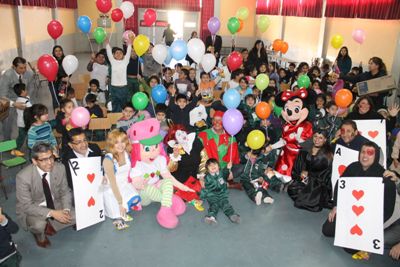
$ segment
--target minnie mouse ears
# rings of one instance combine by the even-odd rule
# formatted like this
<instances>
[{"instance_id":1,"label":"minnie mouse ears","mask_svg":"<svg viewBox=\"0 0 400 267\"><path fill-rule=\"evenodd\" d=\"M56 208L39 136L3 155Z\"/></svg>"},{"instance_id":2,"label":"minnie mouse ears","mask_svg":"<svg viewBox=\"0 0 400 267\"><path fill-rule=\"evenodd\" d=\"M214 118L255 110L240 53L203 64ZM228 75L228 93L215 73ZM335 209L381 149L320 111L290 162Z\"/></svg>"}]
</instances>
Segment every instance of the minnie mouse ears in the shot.
<instances>
[{"instance_id":1,"label":"minnie mouse ears","mask_svg":"<svg viewBox=\"0 0 400 267\"><path fill-rule=\"evenodd\" d=\"M289 90L281 92L275 97L275 101L276 105L280 107L284 107L285 103L289 100L293 100L293 99L297 98L301 99L304 103L305 105L303 106L308 106L314 103L316 98L316 94L314 90L307 90L306 88L302 88L294 92Z\"/></svg>"}]
</instances>

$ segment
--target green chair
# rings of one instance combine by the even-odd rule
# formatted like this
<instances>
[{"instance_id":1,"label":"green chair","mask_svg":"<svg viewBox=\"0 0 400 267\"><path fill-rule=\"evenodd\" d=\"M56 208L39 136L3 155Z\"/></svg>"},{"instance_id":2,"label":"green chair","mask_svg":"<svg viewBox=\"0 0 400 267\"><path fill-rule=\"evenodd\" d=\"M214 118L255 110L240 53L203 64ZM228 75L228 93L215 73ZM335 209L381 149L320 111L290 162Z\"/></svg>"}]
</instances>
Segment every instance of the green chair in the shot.
<instances>
[{"instance_id":1,"label":"green chair","mask_svg":"<svg viewBox=\"0 0 400 267\"><path fill-rule=\"evenodd\" d=\"M3 153L6 152L16 149L17 145L16 144L16 140L10 140L6 141L0 142L0 186L2 189L6 199L8 199L7 193L6 190L4 183L5 177L2 176L2 172L1 171L3 166L7 169L15 167L26 163L26 159L22 157L14 157L10 159L4 160L3 159Z\"/></svg>"}]
</instances>

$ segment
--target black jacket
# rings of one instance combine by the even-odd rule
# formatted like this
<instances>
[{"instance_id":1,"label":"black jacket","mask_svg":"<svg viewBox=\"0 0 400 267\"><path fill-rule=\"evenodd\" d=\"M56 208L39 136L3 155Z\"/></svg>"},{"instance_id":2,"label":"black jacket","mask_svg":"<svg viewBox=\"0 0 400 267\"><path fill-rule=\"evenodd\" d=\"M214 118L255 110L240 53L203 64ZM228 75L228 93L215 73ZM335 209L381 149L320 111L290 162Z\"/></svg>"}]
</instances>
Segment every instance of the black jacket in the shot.
<instances>
[{"instance_id":1,"label":"black jacket","mask_svg":"<svg viewBox=\"0 0 400 267\"><path fill-rule=\"evenodd\" d=\"M3 226L0 225L0 260L3 259L16 251L15 245L14 244L12 240L11 234L14 234L18 232L19 228L18 226L7 214L3 213L3 215L5 215L8 220L8 221L7 225Z\"/></svg>"},{"instance_id":2,"label":"black jacket","mask_svg":"<svg viewBox=\"0 0 400 267\"><path fill-rule=\"evenodd\" d=\"M218 56L219 58L220 54L222 47L222 39L220 35L216 35L215 38L214 45L212 41L212 36L210 35L206 37L206 43L205 41L206 51L209 46L213 46L215 50L216 53L218 53Z\"/></svg>"},{"instance_id":3,"label":"black jacket","mask_svg":"<svg viewBox=\"0 0 400 267\"><path fill-rule=\"evenodd\" d=\"M73 150L68 146L66 146L63 152L62 157L62 162L66 168L66 172L68 185L73 191L73 185L72 180L69 163L69 160L77 158L77 157ZM89 148L92 152L89 151L88 157L93 157L102 156L102 154L101 150L98 146L97 144L89 143Z\"/></svg>"},{"instance_id":4,"label":"black jacket","mask_svg":"<svg viewBox=\"0 0 400 267\"><path fill-rule=\"evenodd\" d=\"M199 99L199 97L198 96L194 96L191 102L186 105L184 109L181 109L175 102L175 98L171 98L169 104L168 109L168 113L170 116L170 118L175 125L180 124L184 125L187 130L192 131L194 130L193 126L190 125L190 118L189 114L191 110L195 108Z\"/></svg>"}]
</instances>

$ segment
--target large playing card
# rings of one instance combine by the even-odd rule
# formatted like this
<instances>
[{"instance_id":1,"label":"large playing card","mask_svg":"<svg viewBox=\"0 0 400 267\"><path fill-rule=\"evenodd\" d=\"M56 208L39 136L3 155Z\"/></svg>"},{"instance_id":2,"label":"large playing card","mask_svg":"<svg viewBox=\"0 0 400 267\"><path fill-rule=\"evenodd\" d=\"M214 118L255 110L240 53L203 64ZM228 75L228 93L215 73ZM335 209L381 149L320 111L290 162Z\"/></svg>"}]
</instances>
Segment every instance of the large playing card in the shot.
<instances>
[{"instance_id":1,"label":"large playing card","mask_svg":"<svg viewBox=\"0 0 400 267\"><path fill-rule=\"evenodd\" d=\"M92 157L88 158L81 158L71 159L69 162L73 184L74 190L75 209L76 217L76 225L77 231L103 221L105 220L104 211L103 194L101 190L102 178L103 177L101 169L101 157Z\"/></svg>"},{"instance_id":2,"label":"large playing card","mask_svg":"<svg viewBox=\"0 0 400 267\"><path fill-rule=\"evenodd\" d=\"M334 244L338 246L380 254L383 254L384 245L383 234L383 202L384 186L382 182L382 177L373 178L369 177L352 177L348 178L343 177L338 180L338 194L335 239Z\"/></svg>"},{"instance_id":3,"label":"large playing card","mask_svg":"<svg viewBox=\"0 0 400 267\"><path fill-rule=\"evenodd\" d=\"M380 159L379 163L385 168L386 168L387 155L386 150L387 145L386 140L386 121L384 120L355 120L359 133L364 137L377 144L381 151L380 152Z\"/></svg>"},{"instance_id":4,"label":"large playing card","mask_svg":"<svg viewBox=\"0 0 400 267\"><path fill-rule=\"evenodd\" d=\"M332 164L332 174L331 178L332 186L332 190L334 190L337 181L341 176L347 167L349 165L354 162L358 160L359 151L358 153L358 151L347 148L341 145L336 145L334 153L334 156Z\"/></svg>"}]
</instances>

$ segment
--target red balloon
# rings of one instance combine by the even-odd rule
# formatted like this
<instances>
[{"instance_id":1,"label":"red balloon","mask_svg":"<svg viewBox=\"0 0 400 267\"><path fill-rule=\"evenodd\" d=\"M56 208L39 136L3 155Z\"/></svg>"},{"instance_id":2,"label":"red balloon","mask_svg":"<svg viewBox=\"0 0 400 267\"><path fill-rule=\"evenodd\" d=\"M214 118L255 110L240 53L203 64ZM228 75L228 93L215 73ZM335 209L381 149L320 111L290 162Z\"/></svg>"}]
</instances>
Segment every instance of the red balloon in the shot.
<instances>
[{"instance_id":1,"label":"red balloon","mask_svg":"<svg viewBox=\"0 0 400 267\"><path fill-rule=\"evenodd\" d=\"M156 11L154 9L148 8L150 9L146 9L143 19L146 26L150 26L156 21L157 15Z\"/></svg>"},{"instance_id":2,"label":"red balloon","mask_svg":"<svg viewBox=\"0 0 400 267\"><path fill-rule=\"evenodd\" d=\"M123 13L121 9L120 8L116 8L114 9L113 9L111 13L111 17L114 22L118 22L122 20L123 16Z\"/></svg>"},{"instance_id":3,"label":"red balloon","mask_svg":"<svg viewBox=\"0 0 400 267\"><path fill-rule=\"evenodd\" d=\"M52 20L48 23L47 28L47 30L50 36L54 39L56 39L62 35L63 31L63 27L61 23L57 20Z\"/></svg>"},{"instance_id":4,"label":"red balloon","mask_svg":"<svg viewBox=\"0 0 400 267\"><path fill-rule=\"evenodd\" d=\"M235 51L231 53L230 54L227 59L227 64L231 72L237 69L242 65L243 59L241 53Z\"/></svg>"},{"instance_id":5,"label":"red balloon","mask_svg":"<svg viewBox=\"0 0 400 267\"><path fill-rule=\"evenodd\" d=\"M112 3L111 0L96 0L96 5L98 10L103 13L106 13L110 11L112 7Z\"/></svg>"},{"instance_id":6,"label":"red balloon","mask_svg":"<svg viewBox=\"0 0 400 267\"><path fill-rule=\"evenodd\" d=\"M57 75L59 66L58 67L58 63L56 60L53 56L46 54L40 57L37 64L39 71L42 75L46 77L48 81L52 82L56 80Z\"/></svg>"}]
</instances>

